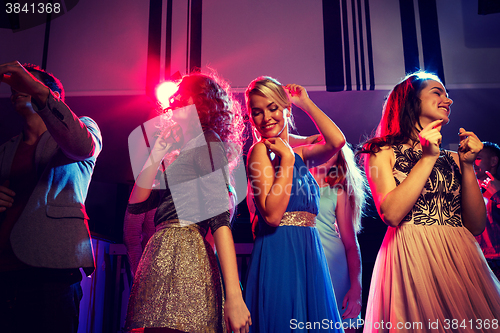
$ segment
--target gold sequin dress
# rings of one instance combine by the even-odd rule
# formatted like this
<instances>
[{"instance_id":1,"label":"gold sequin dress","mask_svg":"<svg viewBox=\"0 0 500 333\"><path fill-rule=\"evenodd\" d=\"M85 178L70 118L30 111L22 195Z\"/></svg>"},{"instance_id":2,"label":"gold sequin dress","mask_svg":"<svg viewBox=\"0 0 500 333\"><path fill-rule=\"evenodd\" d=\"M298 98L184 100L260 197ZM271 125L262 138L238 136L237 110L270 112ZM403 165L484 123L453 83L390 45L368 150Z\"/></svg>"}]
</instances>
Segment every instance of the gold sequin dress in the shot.
<instances>
[{"instance_id":1,"label":"gold sequin dress","mask_svg":"<svg viewBox=\"0 0 500 333\"><path fill-rule=\"evenodd\" d=\"M158 207L155 216L156 231L149 241L140 260L129 299L126 323L126 329L130 330L143 327L158 328L169 328L187 332L225 332L223 310L224 297L220 273L213 250L204 238L209 228L214 232L221 226L229 226L230 215L228 208L227 178L224 173L224 168L227 164L225 150L217 135L213 131L208 131L186 144L175 161L166 169L165 184L166 189L161 191L153 190L148 200L142 203L130 204L128 208L130 213L139 213Z\"/></svg>"}]
</instances>

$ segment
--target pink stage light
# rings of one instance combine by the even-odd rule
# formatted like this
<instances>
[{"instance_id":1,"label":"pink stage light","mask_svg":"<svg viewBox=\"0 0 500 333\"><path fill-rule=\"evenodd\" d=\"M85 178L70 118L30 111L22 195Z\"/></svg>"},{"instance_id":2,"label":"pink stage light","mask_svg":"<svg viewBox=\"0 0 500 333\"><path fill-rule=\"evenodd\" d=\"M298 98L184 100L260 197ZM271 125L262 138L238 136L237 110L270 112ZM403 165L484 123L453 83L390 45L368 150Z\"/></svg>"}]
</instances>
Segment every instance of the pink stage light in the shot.
<instances>
[{"instance_id":1,"label":"pink stage light","mask_svg":"<svg viewBox=\"0 0 500 333\"><path fill-rule=\"evenodd\" d=\"M159 102L161 103L162 107L167 108L169 105L169 101L171 96L176 93L178 89L178 85L175 83L171 81L166 81L159 84L156 88L156 96Z\"/></svg>"}]
</instances>

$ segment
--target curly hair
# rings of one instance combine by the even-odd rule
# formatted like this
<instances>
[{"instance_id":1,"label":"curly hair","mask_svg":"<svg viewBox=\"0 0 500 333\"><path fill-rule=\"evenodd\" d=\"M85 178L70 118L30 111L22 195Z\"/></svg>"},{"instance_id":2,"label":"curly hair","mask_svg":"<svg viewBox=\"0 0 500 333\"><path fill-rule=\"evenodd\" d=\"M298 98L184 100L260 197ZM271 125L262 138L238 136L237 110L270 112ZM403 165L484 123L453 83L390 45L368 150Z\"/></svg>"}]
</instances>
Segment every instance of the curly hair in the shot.
<instances>
[{"instance_id":1,"label":"curly hair","mask_svg":"<svg viewBox=\"0 0 500 333\"><path fill-rule=\"evenodd\" d=\"M52 74L47 72L38 66L33 64L26 63L22 65L26 70L32 74L37 73L40 77L42 82L51 90L60 94L60 98L63 102L65 99L65 92L62 83Z\"/></svg>"},{"instance_id":2,"label":"curly hair","mask_svg":"<svg viewBox=\"0 0 500 333\"><path fill-rule=\"evenodd\" d=\"M163 110L162 126L168 126L169 117L168 112L175 108L185 106L189 104L188 100L191 98L196 108L203 131L212 130L219 136L222 142L226 143L226 147L230 170L232 170L237 166L245 139L243 133L245 129L244 120L240 103L234 97L231 91L228 83L223 80L214 73L207 74L207 73L196 72L183 76L179 84L178 90L171 98L171 103L169 107Z\"/></svg>"},{"instance_id":3,"label":"curly hair","mask_svg":"<svg viewBox=\"0 0 500 333\"><path fill-rule=\"evenodd\" d=\"M410 141L418 142L418 134L423 128L419 121L419 117L421 113L420 101L420 93L427 85L427 81L431 80L436 81L441 83L441 80L435 74L419 71L408 75L393 88L386 99L384 104L382 117L374 137L362 144L363 149L357 154L364 153L377 153L382 147L406 143Z\"/></svg>"}]
</instances>

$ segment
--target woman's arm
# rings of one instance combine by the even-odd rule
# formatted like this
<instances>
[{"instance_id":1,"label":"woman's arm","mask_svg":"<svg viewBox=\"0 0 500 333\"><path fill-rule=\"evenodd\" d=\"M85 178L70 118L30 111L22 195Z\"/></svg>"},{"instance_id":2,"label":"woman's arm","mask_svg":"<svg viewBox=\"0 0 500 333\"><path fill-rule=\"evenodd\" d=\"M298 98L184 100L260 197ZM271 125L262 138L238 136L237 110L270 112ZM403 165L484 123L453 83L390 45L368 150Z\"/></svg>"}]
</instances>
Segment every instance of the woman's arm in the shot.
<instances>
[{"instance_id":1,"label":"woman's arm","mask_svg":"<svg viewBox=\"0 0 500 333\"><path fill-rule=\"evenodd\" d=\"M422 158L417 162L408 175L406 179L397 187L393 175L392 170L395 163L393 149L389 147L384 147L377 153L370 155L365 164L365 170L374 201L381 218L387 225L394 227L398 226L401 221L412 208L419 197L426 182L439 155L439 144L441 140L440 127L433 128L443 122L439 120L429 124L420 132L419 136L422 147Z\"/></svg>"},{"instance_id":2,"label":"woman's arm","mask_svg":"<svg viewBox=\"0 0 500 333\"><path fill-rule=\"evenodd\" d=\"M248 332L251 322L250 313L247 308L243 299L239 281L236 257L232 235L230 228L226 226L221 226L215 231L213 235L220 263L224 281L226 302L224 308L224 315L227 326L227 328L235 332Z\"/></svg>"},{"instance_id":3,"label":"woman's arm","mask_svg":"<svg viewBox=\"0 0 500 333\"><path fill-rule=\"evenodd\" d=\"M295 157L290 147L284 141L279 138L271 138L263 142L258 143L251 149L248 160L248 171L250 182L250 187L258 210L268 224L275 227L278 226L287 207L291 193L293 174L293 166L295 161ZM276 170L268 155L268 149L272 152L276 154L275 160L280 160L278 170Z\"/></svg>"},{"instance_id":4,"label":"woman's arm","mask_svg":"<svg viewBox=\"0 0 500 333\"><path fill-rule=\"evenodd\" d=\"M343 315L343 319L348 318L355 318L360 314L362 303L361 299L362 295L361 272L361 259L360 250L353 224L353 210L346 193L343 189L337 192L337 202L336 211L337 223L342 241L345 249L348 268L348 272L351 285L343 300L342 307L346 309Z\"/></svg>"},{"instance_id":5,"label":"woman's arm","mask_svg":"<svg viewBox=\"0 0 500 333\"><path fill-rule=\"evenodd\" d=\"M323 140L321 135L317 134L309 136L302 136L295 134L289 134L289 145L293 148L303 145L308 145L318 143L322 141Z\"/></svg>"},{"instance_id":6,"label":"woman's arm","mask_svg":"<svg viewBox=\"0 0 500 333\"><path fill-rule=\"evenodd\" d=\"M161 160L157 161L151 158L149 159L154 162L146 162L145 166L137 178L129 198L129 204L133 204L142 202L146 201L149 197L151 193L153 182L157 173Z\"/></svg>"},{"instance_id":7,"label":"woman's arm","mask_svg":"<svg viewBox=\"0 0 500 333\"><path fill-rule=\"evenodd\" d=\"M136 180L129 199L129 204L132 204L142 202L148 199L151 193L153 187L153 183L159 168L167 154L173 150L177 149L178 147L175 137L180 135L181 128L177 125L167 129L159 135L143 168Z\"/></svg>"},{"instance_id":8,"label":"woman's arm","mask_svg":"<svg viewBox=\"0 0 500 333\"><path fill-rule=\"evenodd\" d=\"M461 197L462 211L462 220L465 227L474 235L479 235L484 231L486 223L486 210L483 197L478 184L473 167L473 164L477 155L483 146L481 142L473 132L468 132L460 127L460 144L458 154L452 153L456 161L458 155L459 163L462 175L462 193Z\"/></svg>"},{"instance_id":9,"label":"woman's arm","mask_svg":"<svg viewBox=\"0 0 500 333\"><path fill-rule=\"evenodd\" d=\"M285 87L289 94L291 102L308 114L315 124L319 132L323 138L322 142L307 146L297 148L297 152L303 159L306 164L310 168L326 162L331 157L340 150L345 143L345 138L343 134L334 122L321 110L315 105L309 97L306 90L301 86L293 84L290 84L285 86Z\"/></svg>"}]
</instances>

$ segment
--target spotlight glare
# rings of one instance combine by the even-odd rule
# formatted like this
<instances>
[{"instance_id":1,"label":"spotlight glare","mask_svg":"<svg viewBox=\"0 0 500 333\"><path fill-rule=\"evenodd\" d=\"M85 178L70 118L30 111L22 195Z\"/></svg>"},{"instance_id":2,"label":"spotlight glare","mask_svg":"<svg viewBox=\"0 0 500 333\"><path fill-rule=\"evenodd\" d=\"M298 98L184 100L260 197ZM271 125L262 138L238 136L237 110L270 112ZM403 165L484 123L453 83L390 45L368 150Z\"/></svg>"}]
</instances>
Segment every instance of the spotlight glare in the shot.
<instances>
[{"instance_id":1,"label":"spotlight glare","mask_svg":"<svg viewBox=\"0 0 500 333\"><path fill-rule=\"evenodd\" d=\"M175 83L171 81L167 81L158 85L156 89L156 96L158 100L161 104L165 108L169 106L169 100L172 95L178 90L178 86Z\"/></svg>"}]
</instances>

